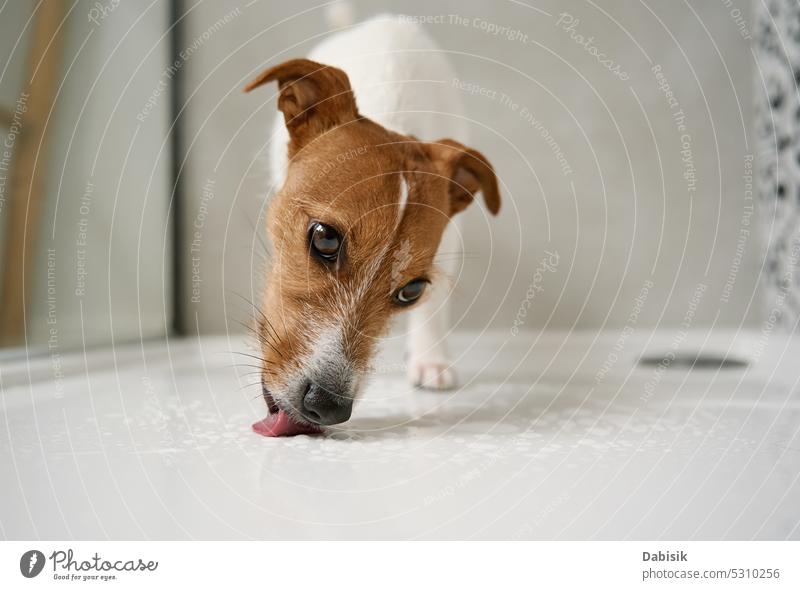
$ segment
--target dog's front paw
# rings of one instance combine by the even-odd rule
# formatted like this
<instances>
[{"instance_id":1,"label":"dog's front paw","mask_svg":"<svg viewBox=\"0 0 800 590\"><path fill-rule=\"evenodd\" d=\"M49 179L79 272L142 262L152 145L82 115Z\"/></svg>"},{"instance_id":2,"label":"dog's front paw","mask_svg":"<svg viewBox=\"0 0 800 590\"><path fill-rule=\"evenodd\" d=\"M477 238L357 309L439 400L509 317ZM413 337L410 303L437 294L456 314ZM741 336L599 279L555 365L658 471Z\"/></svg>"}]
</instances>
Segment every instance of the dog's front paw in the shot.
<instances>
[{"instance_id":1,"label":"dog's front paw","mask_svg":"<svg viewBox=\"0 0 800 590\"><path fill-rule=\"evenodd\" d=\"M456 375L454 369L450 363L446 361L440 361L436 362L424 359L410 359L408 367L408 378L413 386L433 390L445 390L454 388L457 383Z\"/></svg>"}]
</instances>

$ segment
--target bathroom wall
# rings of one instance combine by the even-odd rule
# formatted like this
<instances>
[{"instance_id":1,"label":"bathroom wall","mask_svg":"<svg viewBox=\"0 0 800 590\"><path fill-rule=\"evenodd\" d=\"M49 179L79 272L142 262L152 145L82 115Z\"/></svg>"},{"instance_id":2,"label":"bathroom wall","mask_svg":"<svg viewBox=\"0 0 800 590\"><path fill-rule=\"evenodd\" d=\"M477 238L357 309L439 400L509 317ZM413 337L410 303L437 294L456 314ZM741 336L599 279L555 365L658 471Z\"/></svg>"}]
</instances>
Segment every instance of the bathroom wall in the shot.
<instances>
[{"instance_id":1,"label":"bathroom wall","mask_svg":"<svg viewBox=\"0 0 800 590\"><path fill-rule=\"evenodd\" d=\"M463 228L466 250L455 299L454 319L459 327L508 329L658 326L755 326L763 310L758 286L765 252L757 228L751 178L756 147L751 131L754 63L751 47L754 24L751 4L742 0L682 3L553 1L470 3L442 0L395 2L352 2L358 19L391 10L419 17L456 66L459 80L434 80L430 84L461 84L470 119L471 143L492 159L500 176L505 204L499 218L490 218L477 205L465 214ZM187 107L183 141L187 149L184 183L188 200L182 251L186 308L183 318L190 333L239 329L230 320L248 309L244 299L257 299L263 260L261 213L271 187L264 162L274 110L269 91L244 96L238 89L261 68L303 54L331 31L322 8L303 0L291 3L187 2L188 43L202 39L184 69Z\"/></svg>"},{"instance_id":2,"label":"bathroom wall","mask_svg":"<svg viewBox=\"0 0 800 590\"><path fill-rule=\"evenodd\" d=\"M124 342L166 335L171 319L171 253L167 217L170 197L169 96L165 89L151 106L147 103L164 78L168 55L169 4L162 2L152 4L83 1L68 4L57 93L45 123L50 127L49 144L41 150L37 166L46 166L43 213L37 223L38 241L34 259L33 284L26 287L27 346L50 349L56 367L59 351L114 342ZM24 94L28 86L28 48L37 3L32 0L5 4L0 19L0 82L0 104L10 111L24 108ZM0 207L0 245L7 225L7 207ZM8 141L8 129L0 129L0 142ZM4 184L3 199L26 197L8 194ZM13 165L13 137L10 148L9 166ZM147 117L138 118L147 107Z\"/></svg>"}]
</instances>

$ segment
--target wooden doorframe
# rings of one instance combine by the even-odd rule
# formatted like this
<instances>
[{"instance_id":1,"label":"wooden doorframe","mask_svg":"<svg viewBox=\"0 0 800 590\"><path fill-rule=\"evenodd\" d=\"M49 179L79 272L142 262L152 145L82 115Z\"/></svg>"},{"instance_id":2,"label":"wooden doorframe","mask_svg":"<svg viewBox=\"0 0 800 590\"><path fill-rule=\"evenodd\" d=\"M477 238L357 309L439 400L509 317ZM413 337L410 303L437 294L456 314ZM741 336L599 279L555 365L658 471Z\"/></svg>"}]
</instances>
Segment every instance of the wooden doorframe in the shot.
<instances>
[{"instance_id":1,"label":"wooden doorframe","mask_svg":"<svg viewBox=\"0 0 800 590\"><path fill-rule=\"evenodd\" d=\"M52 132L52 124L45 125L53 106L60 78L64 33L63 26L67 12L66 0L48 0L40 3L34 22L26 71L26 82L15 109L7 113L5 120L8 126L18 124L19 130L15 140L6 193L8 211L5 229L5 257L0 298L0 344L8 346L24 344L25 338L26 294L31 291L33 283L32 265L37 251L49 150L48 140Z\"/></svg>"}]
</instances>

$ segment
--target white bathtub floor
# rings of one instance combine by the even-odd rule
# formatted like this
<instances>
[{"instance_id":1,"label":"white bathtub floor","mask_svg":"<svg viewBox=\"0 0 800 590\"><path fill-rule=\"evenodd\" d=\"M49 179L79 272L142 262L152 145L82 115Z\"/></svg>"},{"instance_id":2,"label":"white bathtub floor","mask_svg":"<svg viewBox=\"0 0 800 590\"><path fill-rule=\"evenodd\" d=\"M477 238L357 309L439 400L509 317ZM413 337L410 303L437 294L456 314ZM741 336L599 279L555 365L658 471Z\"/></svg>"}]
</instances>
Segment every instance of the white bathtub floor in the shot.
<instances>
[{"instance_id":1,"label":"white bathtub floor","mask_svg":"<svg viewBox=\"0 0 800 590\"><path fill-rule=\"evenodd\" d=\"M619 332L574 334L460 335L456 347L463 389L449 393L415 392L404 383L400 358L388 353L378 363L377 374L350 423L324 437L265 439L250 432L250 424L266 413L256 387L245 388L232 363L243 362L225 352L242 344L225 338L178 342L141 349L137 346L60 359L62 376L55 380L51 358L3 364L0 428L0 536L7 539L463 539L800 539L800 346L797 341L769 339L766 348L758 346L759 333L736 337L737 350L762 350L760 362L748 369L704 370L633 368L641 350L669 349L674 333L633 335L619 347ZM724 351L731 336L697 334L686 340Z\"/></svg>"}]
</instances>

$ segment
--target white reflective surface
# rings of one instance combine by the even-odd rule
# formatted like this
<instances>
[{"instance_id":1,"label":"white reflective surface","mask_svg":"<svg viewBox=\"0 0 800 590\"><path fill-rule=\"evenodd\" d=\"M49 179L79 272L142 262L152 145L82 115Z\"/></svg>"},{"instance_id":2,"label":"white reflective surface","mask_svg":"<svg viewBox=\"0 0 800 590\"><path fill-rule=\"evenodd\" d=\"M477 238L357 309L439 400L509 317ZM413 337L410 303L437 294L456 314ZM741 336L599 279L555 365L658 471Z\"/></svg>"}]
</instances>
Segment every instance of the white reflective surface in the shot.
<instances>
[{"instance_id":1,"label":"white reflective surface","mask_svg":"<svg viewBox=\"0 0 800 590\"><path fill-rule=\"evenodd\" d=\"M800 539L800 396L797 392L799 343L775 337L760 344L758 332L735 338L736 351L761 350L759 362L748 369L704 370L633 368L642 350L669 350L675 334L661 333L630 336L620 351L614 348L620 333L460 335L456 344L462 389L447 393L413 391L404 383L400 358L387 353L378 362L375 377L349 423L325 437L263 438L250 432L250 424L266 412L257 387L244 387L231 365L242 361L225 352L242 344L222 338L160 345L144 352L137 346L61 360L63 377L54 381L51 359L3 364L0 427L0 533L6 539L362 539L429 538L638 539ZM732 335L693 334L686 342L714 351L727 350Z\"/></svg>"}]
</instances>

